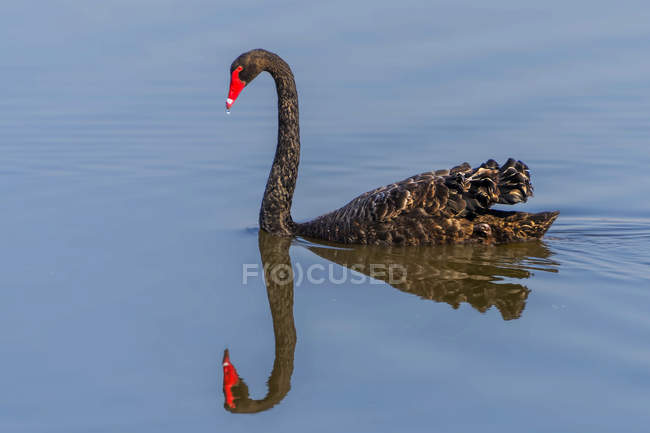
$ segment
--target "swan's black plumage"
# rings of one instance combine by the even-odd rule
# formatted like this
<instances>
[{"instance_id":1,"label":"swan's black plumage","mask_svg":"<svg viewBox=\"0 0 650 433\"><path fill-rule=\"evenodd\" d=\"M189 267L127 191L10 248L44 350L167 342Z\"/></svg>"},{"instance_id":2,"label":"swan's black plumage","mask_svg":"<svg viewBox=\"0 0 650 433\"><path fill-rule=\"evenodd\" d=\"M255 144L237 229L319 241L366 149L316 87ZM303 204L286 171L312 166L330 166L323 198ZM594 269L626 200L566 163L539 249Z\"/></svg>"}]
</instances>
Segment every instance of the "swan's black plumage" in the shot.
<instances>
[{"instance_id":1,"label":"swan's black plumage","mask_svg":"<svg viewBox=\"0 0 650 433\"><path fill-rule=\"evenodd\" d=\"M505 242L541 238L557 217L558 212L531 213L494 211L490 207L495 204L513 204L526 201L533 191L528 168L523 162L510 159L501 166L494 160L490 160L473 169L467 162L448 170L429 171L362 194L341 208L305 223L296 223L292 220L290 210L297 177L300 148L298 97L292 72L288 64L277 55L257 48L241 55L231 65L231 73L241 67L240 78L247 84L263 71L269 72L275 80L278 97L278 141L275 157L267 183L259 218L261 229L273 234L289 236L298 235L345 243L388 245L409 245L478 242Z\"/></svg>"}]
</instances>

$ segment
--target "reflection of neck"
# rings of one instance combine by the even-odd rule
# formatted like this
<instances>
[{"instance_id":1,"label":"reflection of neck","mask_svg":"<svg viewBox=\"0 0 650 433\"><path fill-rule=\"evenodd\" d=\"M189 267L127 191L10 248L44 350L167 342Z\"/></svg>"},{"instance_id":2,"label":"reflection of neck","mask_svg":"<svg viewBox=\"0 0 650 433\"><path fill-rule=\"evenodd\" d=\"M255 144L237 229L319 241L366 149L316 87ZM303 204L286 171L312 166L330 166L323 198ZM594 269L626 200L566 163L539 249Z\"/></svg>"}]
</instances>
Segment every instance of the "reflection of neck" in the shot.
<instances>
[{"instance_id":1,"label":"reflection of neck","mask_svg":"<svg viewBox=\"0 0 650 433\"><path fill-rule=\"evenodd\" d=\"M268 391L265 397L260 400L249 399L247 386L240 377L242 392L237 392L234 409L226 406L227 410L236 413L255 413L269 409L280 402L289 393L294 365L294 353L297 340L293 314L293 283L292 278L279 278L273 272L291 270L291 265L289 253L291 238L278 237L259 231L259 245L262 263L264 267L268 298L272 316L275 341L275 358L272 371L268 381Z\"/></svg>"}]
</instances>

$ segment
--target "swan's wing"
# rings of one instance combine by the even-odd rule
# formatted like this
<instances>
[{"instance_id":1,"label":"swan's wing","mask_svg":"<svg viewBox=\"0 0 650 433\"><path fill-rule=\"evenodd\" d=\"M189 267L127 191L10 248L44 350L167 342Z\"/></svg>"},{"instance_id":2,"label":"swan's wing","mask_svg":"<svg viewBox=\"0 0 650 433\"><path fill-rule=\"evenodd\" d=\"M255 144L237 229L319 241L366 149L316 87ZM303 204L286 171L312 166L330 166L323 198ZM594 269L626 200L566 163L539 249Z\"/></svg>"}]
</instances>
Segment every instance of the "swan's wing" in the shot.
<instances>
[{"instance_id":1,"label":"swan's wing","mask_svg":"<svg viewBox=\"0 0 650 433\"><path fill-rule=\"evenodd\" d=\"M450 170L450 174L461 173L469 185L465 185L466 190L462 197L469 202L469 210L476 210L487 209L496 203L503 204L515 204L521 202L526 202L528 198L533 196L533 189L530 179L530 175L528 167L525 163L509 158L501 167L493 158L485 162L472 170L467 162Z\"/></svg>"},{"instance_id":2,"label":"swan's wing","mask_svg":"<svg viewBox=\"0 0 650 433\"><path fill-rule=\"evenodd\" d=\"M533 188L530 179L530 175L528 167L525 163L510 158L504 165L498 168L498 179L499 199L498 203L503 204L513 204L521 202L526 202L528 198L533 196ZM493 159L484 164L498 165Z\"/></svg>"},{"instance_id":3,"label":"swan's wing","mask_svg":"<svg viewBox=\"0 0 650 433\"><path fill-rule=\"evenodd\" d=\"M372 223L389 221L403 215L424 216L428 215L461 216L486 210L495 203L512 204L524 201L533 193L527 166L521 162L509 159L501 168L494 160L490 160L473 170L467 162L448 170L422 173L399 182L381 187L363 194L335 212L335 219L341 221L351 221Z\"/></svg>"}]
</instances>

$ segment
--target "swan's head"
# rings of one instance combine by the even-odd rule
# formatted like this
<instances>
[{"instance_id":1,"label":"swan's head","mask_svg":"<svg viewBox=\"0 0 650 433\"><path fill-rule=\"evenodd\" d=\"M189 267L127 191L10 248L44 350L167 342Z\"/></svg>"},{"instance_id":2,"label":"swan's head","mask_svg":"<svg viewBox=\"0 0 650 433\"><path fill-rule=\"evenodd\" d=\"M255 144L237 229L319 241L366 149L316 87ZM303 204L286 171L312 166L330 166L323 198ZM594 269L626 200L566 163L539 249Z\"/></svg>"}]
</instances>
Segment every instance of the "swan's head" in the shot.
<instances>
[{"instance_id":1,"label":"swan's head","mask_svg":"<svg viewBox=\"0 0 650 433\"><path fill-rule=\"evenodd\" d=\"M260 73L265 69L265 65L268 60L269 52L261 49L257 49L244 53L234 60L229 71L231 76L228 97L226 101L226 108L229 110L245 86L249 83Z\"/></svg>"}]
</instances>

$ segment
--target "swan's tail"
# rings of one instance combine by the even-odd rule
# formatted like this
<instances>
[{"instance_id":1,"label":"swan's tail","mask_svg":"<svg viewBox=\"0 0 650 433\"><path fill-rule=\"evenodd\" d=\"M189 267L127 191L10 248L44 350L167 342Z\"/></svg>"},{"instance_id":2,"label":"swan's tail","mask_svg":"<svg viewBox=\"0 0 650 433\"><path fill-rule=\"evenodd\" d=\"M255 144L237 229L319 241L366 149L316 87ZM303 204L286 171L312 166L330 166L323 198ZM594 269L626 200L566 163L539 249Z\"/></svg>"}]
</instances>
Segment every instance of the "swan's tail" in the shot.
<instances>
[{"instance_id":1,"label":"swan's tail","mask_svg":"<svg viewBox=\"0 0 650 433\"><path fill-rule=\"evenodd\" d=\"M481 215L473 221L475 230L483 230L488 237L499 243L509 242L542 238L560 213L558 211L533 213L492 210L492 209Z\"/></svg>"}]
</instances>

